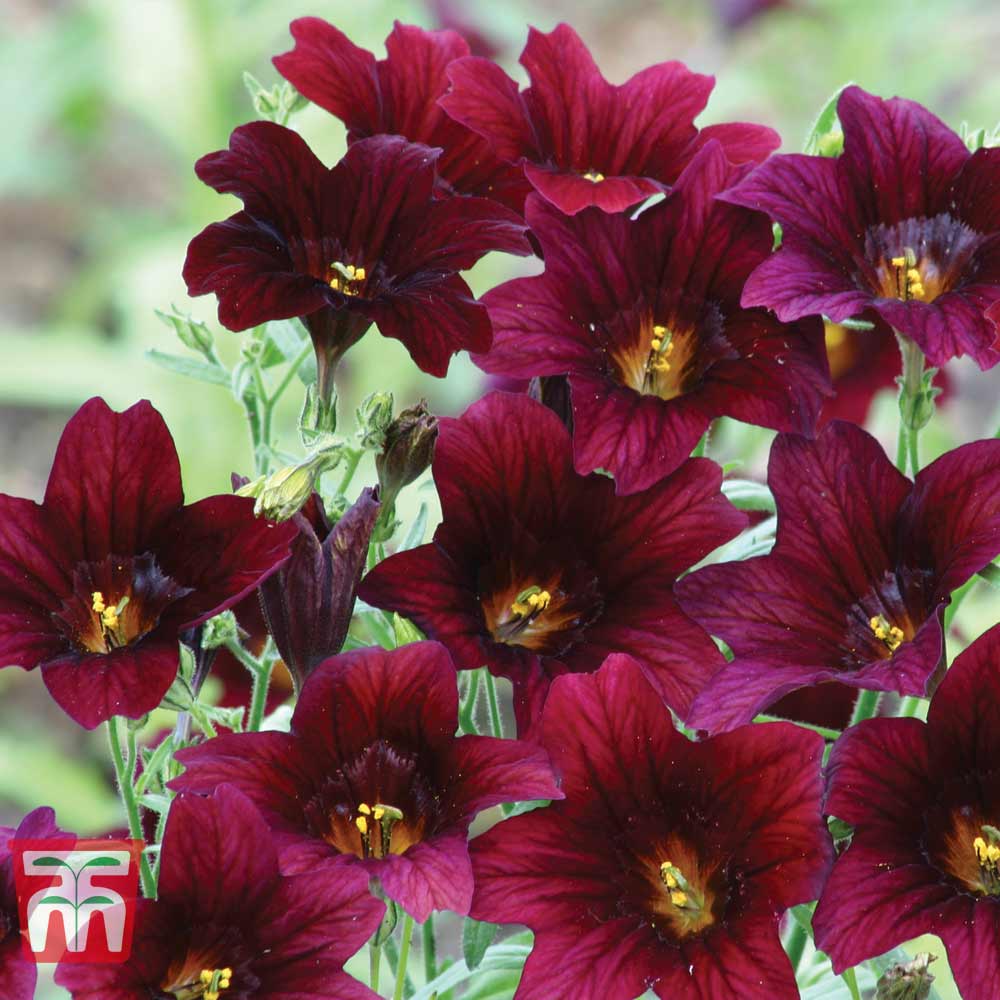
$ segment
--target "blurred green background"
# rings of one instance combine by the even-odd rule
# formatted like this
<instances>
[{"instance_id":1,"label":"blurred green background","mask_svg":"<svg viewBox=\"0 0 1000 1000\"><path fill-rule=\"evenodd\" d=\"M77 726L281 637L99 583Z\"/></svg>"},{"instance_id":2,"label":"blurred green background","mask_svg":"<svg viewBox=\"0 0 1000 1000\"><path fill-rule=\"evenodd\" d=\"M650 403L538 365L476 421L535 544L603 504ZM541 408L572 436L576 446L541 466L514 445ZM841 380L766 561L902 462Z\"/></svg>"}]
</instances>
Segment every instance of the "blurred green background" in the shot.
<instances>
[{"instance_id":1,"label":"blurred green background","mask_svg":"<svg viewBox=\"0 0 1000 1000\"><path fill-rule=\"evenodd\" d=\"M84 399L99 393L118 409L146 396L162 411L178 442L189 500L228 489L230 471L250 472L251 460L242 413L227 393L161 370L144 358L147 349L179 350L153 311L174 304L214 324L214 300L188 301L180 275L187 241L204 226L232 212L235 204L198 183L191 167L199 156L225 145L231 128L254 117L240 77L247 68L267 85L278 79L268 59L289 47L288 20L307 13L324 16L377 55L394 18L431 27L447 15L487 37L511 73L529 22L545 30L566 19L583 35L608 78L617 83L652 62L680 58L693 69L717 74L717 87L701 123L739 119L763 121L782 132L785 151L798 149L814 114L835 89L849 79L885 96L900 94L922 101L951 124L995 125L1000 116L1000 10L975 0L885 4L862 0L806 0L764 4L735 0L700 3L689 0L507 0L503 3L383 0L292 4L267 0L3 0L0 33L0 86L5 136L0 181L0 491L39 498L62 424ZM36 672L0 671L0 823L9 823L37 804L54 804L64 826L87 834L122 823L104 760L102 735L83 733L49 702ZM418 373L399 344L372 332L350 354L339 389L346 409L374 388L391 388L401 406L425 395L436 412L458 413L483 387L468 358L456 358L448 379L439 382ZM958 396L930 429L928 457L956 443L995 432L1000 379L954 363ZM311 107L293 121L323 158L333 163L344 149L343 127L323 112ZM997 608L980 592L958 618L966 640L997 619ZM472 280L478 292L531 264L495 257L478 266ZM759 469L770 434L730 431L720 443L728 458L753 445ZM873 423L891 439L893 403L885 398ZM218 342L229 360L238 354L239 336L222 332ZM298 402L290 392L283 417L291 429Z\"/></svg>"}]
</instances>

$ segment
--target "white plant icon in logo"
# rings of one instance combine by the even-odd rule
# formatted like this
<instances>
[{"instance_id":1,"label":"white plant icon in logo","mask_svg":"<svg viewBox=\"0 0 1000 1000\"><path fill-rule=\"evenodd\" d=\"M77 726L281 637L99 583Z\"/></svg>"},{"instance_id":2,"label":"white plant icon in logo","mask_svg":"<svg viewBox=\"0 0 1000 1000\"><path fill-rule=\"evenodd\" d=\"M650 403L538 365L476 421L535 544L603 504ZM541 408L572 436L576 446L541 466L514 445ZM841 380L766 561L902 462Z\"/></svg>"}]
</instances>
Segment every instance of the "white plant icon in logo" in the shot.
<instances>
[{"instance_id":1,"label":"white plant icon in logo","mask_svg":"<svg viewBox=\"0 0 1000 1000\"><path fill-rule=\"evenodd\" d=\"M23 853L24 873L36 876L57 875L59 881L31 896L27 905L29 941L32 950L39 953L45 950L52 917L58 913L62 919L68 951L79 952L86 949L91 919L96 913L102 914L109 952L122 951L126 922L126 903L120 894L106 887L95 887L91 881L97 875L120 876L128 874L132 856L128 851L113 850L101 851L54 851L34 850Z\"/></svg>"}]
</instances>

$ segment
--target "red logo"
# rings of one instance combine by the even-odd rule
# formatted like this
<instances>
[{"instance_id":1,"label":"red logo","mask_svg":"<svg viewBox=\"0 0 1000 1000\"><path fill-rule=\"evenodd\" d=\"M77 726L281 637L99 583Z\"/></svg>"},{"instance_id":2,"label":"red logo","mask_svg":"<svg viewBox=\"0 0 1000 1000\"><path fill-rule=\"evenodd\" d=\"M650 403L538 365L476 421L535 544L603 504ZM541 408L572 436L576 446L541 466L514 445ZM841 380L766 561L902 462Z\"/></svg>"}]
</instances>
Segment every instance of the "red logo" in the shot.
<instances>
[{"instance_id":1,"label":"red logo","mask_svg":"<svg viewBox=\"0 0 1000 1000\"><path fill-rule=\"evenodd\" d=\"M11 840L20 921L25 956L38 963L122 963L130 954L143 844L140 840L83 840L54 838Z\"/></svg>"}]
</instances>

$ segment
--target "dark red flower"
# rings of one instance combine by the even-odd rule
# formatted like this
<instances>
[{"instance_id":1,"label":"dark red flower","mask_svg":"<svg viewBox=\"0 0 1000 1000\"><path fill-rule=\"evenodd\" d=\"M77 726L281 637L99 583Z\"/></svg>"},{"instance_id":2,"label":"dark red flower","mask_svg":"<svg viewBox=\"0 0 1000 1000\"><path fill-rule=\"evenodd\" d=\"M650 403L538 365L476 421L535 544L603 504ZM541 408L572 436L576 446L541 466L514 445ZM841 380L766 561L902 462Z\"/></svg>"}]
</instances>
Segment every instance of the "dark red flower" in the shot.
<instances>
[{"instance_id":1,"label":"dark red flower","mask_svg":"<svg viewBox=\"0 0 1000 1000\"><path fill-rule=\"evenodd\" d=\"M916 342L935 366L952 358L969 353L984 370L1000 361L996 328L983 313L1000 298L1000 149L982 149L972 154L954 132L920 105L898 98L883 100L853 86L844 90L837 106L844 137L844 154L835 158L794 154L773 157L723 198L767 213L783 226L782 248L756 270L747 283L743 304L771 308L785 322L821 313L835 322L871 311Z\"/></svg>"},{"instance_id":2,"label":"dark red flower","mask_svg":"<svg viewBox=\"0 0 1000 1000\"><path fill-rule=\"evenodd\" d=\"M206 155L195 166L200 178L218 191L237 195L245 209L223 222L210 225L190 243L183 273L191 295L217 294L220 323L232 330L243 330L270 320L302 317L316 347L322 397L328 399L334 367L343 353L375 323L382 334L402 341L420 368L439 377L446 373L451 355L460 350L486 351L492 338L488 316L457 272L469 268L490 250L529 253L522 226L511 213L499 219L497 205L480 198L442 198L435 196L435 164L441 152L389 135L356 141L337 165L327 170L296 132L269 122L254 122L233 131L229 149Z\"/></svg>"},{"instance_id":3,"label":"dark red flower","mask_svg":"<svg viewBox=\"0 0 1000 1000\"><path fill-rule=\"evenodd\" d=\"M895 469L875 439L854 425L834 420L812 441L793 435L779 435L772 448L768 480L777 504L777 540L771 554L738 562L707 566L678 583L678 595L684 610L730 646L736 655L699 695L688 718L690 725L715 730L741 724L788 692L817 682L836 681L855 687L919 695L931 693L943 668L943 613L952 592L1000 553L1000 441L977 441L951 451L918 473L914 483Z\"/></svg>"},{"instance_id":4,"label":"dark red flower","mask_svg":"<svg viewBox=\"0 0 1000 1000\"><path fill-rule=\"evenodd\" d=\"M829 764L825 811L855 826L851 844L835 865L813 918L817 946L829 955L836 973L921 935L932 932L943 940L956 984L964 1000L995 1000L1000 980L1000 772L1000 626L995 626L955 660L932 700L926 724L911 718L873 719L848 730L835 745Z\"/></svg>"},{"instance_id":5,"label":"dark red flower","mask_svg":"<svg viewBox=\"0 0 1000 1000\"><path fill-rule=\"evenodd\" d=\"M0 494L0 664L42 669L42 677L53 699L78 723L90 729L114 715L136 718L158 706L178 671L178 635L240 601L287 558L295 528L255 518L251 499L217 495L185 507L177 452L162 417L144 400L119 415L97 397L84 404L66 426L58 447L42 505Z\"/></svg>"},{"instance_id":6,"label":"dark red flower","mask_svg":"<svg viewBox=\"0 0 1000 1000\"><path fill-rule=\"evenodd\" d=\"M372 53L353 44L348 37L328 22L314 16L293 20L290 29L296 44L293 50L273 58L274 65L303 95L344 122L349 129L348 142L380 134L394 134L443 151L437 163L438 177L448 191L495 200L520 213L530 188L521 169L499 159L485 139L448 116L436 103L450 88L446 68L453 60L470 55L469 43L453 30L429 31L397 22L385 42L387 58L377 61Z\"/></svg>"},{"instance_id":7,"label":"dark red flower","mask_svg":"<svg viewBox=\"0 0 1000 1000\"><path fill-rule=\"evenodd\" d=\"M173 802L163 842L157 900L139 900L131 956L122 964L60 965L55 981L69 991L74 1000L145 1000L152 998L199 998L209 984L227 979L230 985L217 990L221 997L242 1000L258 997L270 1000L376 1000L377 995L343 971L343 965L379 927L385 907L369 893L367 880L350 871L315 871L295 878L282 878L266 825L247 798L233 788L219 788L212 796L181 795Z\"/></svg>"},{"instance_id":8,"label":"dark red flower","mask_svg":"<svg viewBox=\"0 0 1000 1000\"><path fill-rule=\"evenodd\" d=\"M636 219L589 209L569 218L535 195L528 199L527 219L544 252L545 274L507 282L484 296L494 329L493 348L476 362L489 373L519 377L568 374L573 407L575 467L583 474L600 468L612 471L620 494L643 490L677 468L688 456L713 419L723 415L777 429L812 433L829 381L820 320L784 325L763 309L741 309L740 298L747 275L772 252L772 228L762 216L714 200L716 195L747 170L729 165L721 146L713 141L695 157L664 202L645 211Z\"/></svg>"},{"instance_id":9,"label":"dark red flower","mask_svg":"<svg viewBox=\"0 0 1000 1000\"><path fill-rule=\"evenodd\" d=\"M431 544L390 556L364 578L358 593L368 603L411 617L426 635L447 644L460 670L484 666L513 682L519 734L530 734L552 679L565 672L594 672L609 653L626 650L640 660L663 698L678 712L686 712L694 696L724 660L705 632L680 611L673 596L673 581L712 550L737 534L747 521L721 494L721 469L709 460L692 460L650 490L628 497L615 496L613 482L602 474L583 477L573 472L569 434L554 412L527 397L496 392L473 405L460 419L442 419L433 470L444 516Z\"/></svg>"},{"instance_id":10,"label":"dark red flower","mask_svg":"<svg viewBox=\"0 0 1000 1000\"><path fill-rule=\"evenodd\" d=\"M451 62L447 70L454 89L439 102L449 115L488 139L497 155L510 163L523 164L526 177L540 194L565 213L573 214L591 205L612 213L622 210L673 184L701 146L713 138L721 142L731 162L761 162L781 143L779 135L765 126L737 123L709 126L698 132L693 120L705 107L715 79L690 72L681 62L665 62L646 68L619 87L606 82L576 31L562 23L547 35L532 28L520 60L532 82L524 92L501 68L486 59L471 57Z\"/></svg>"},{"instance_id":11,"label":"dark red flower","mask_svg":"<svg viewBox=\"0 0 1000 1000\"><path fill-rule=\"evenodd\" d=\"M520 1000L572 997L576 1000L629 1000L651 989L660 997L697 997L701 1000L767 1000L797 996L793 971L779 941L778 921L784 909L817 897L833 853L820 810L822 738L786 723L751 726L695 744L676 732L669 713L633 660L616 654L593 676L565 676L556 680L543 712L542 739L562 780L564 800L499 824L471 842L476 888L471 915L480 920L528 925L536 936L515 997Z\"/></svg>"},{"instance_id":12,"label":"dark red flower","mask_svg":"<svg viewBox=\"0 0 1000 1000\"><path fill-rule=\"evenodd\" d=\"M300 689L311 672L320 662L340 652L348 632L355 602L357 585L365 568L370 537L380 510L380 504L373 490L366 487L355 502L331 528L320 497L314 493L302 511L291 519L300 532L292 545L291 556L281 569L260 586L260 601L268 629L286 666Z\"/></svg>"},{"instance_id":13,"label":"dark red flower","mask_svg":"<svg viewBox=\"0 0 1000 1000\"><path fill-rule=\"evenodd\" d=\"M75 835L57 829L53 809L41 806L24 817L17 828L0 827L0 996L5 1000L34 1000L38 965L24 956L12 854L8 842L17 839L71 838Z\"/></svg>"},{"instance_id":14,"label":"dark red flower","mask_svg":"<svg viewBox=\"0 0 1000 1000\"><path fill-rule=\"evenodd\" d=\"M204 790L228 784L247 794L264 814L280 854L282 870L288 874L363 871L378 879L384 892L422 923L434 908L468 913L473 887L467 847L468 827L478 812L502 802L560 798L545 753L531 744L476 736L456 738L458 703L455 667L443 646L425 641L389 652L371 647L334 657L315 669L303 689L288 733L247 733L220 737L177 754L188 769L174 784L181 789Z\"/></svg>"}]
</instances>

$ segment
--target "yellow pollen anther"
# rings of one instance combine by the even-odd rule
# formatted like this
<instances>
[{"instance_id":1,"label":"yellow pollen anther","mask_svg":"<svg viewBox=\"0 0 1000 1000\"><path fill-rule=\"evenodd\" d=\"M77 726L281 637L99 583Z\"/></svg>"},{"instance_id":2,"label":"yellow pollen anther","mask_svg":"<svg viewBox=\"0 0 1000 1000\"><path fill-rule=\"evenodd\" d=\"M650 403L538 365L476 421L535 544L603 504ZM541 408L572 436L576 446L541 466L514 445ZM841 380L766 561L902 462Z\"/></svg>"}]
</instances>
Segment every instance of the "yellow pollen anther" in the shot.
<instances>
[{"instance_id":1,"label":"yellow pollen anther","mask_svg":"<svg viewBox=\"0 0 1000 1000\"><path fill-rule=\"evenodd\" d=\"M358 811L366 816L371 814L371 808L365 803L361 803L358 807Z\"/></svg>"},{"instance_id":2,"label":"yellow pollen anther","mask_svg":"<svg viewBox=\"0 0 1000 1000\"><path fill-rule=\"evenodd\" d=\"M700 911L703 904L699 895L688 882L678 867L669 861L663 861L659 869L659 877L666 889L671 902L675 907L688 910L689 914L693 911Z\"/></svg>"},{"instance_id":3,"label":"yellow pollen anther","mask_svg":"<svg viewBox=\"0 0 1000 1000\"><path fill-rule=\"evenodd\" d=\"M898 647L903 643L905 636L903 631L898 626L891 626L886 618L882 615L870 617L869 626L876 637L884 642L891 652L895 652Z\"/></svg>"},{"instance_id":4,"label":"yellow pollen anther","mask_svg":"<svg viewBox=\"0 0 1000 1000\"><path fill-rule=\"evenodd\" d=\"M357 289L353 286L365 281L367 276L366 269L362 267L356 267L352 264L345 264L339 261L335 261L330 266L335 273L329 280L329 286L345 295L357 295Z\"/></svg>"},{"instance_id":5,"label":"yellow pollen anther","mask_svg":"<svg viewBox=\"0 0 1000 1000\"><path fill-rule=\"evenodd\" d=\"M218 1000L222 991L230 988L233 970L229 967L222 969L205 969L200 972L199 981L202 989L199 995L196 991L192 996L200 995L203 1000ZM188 996L186 987L183 995Z\"/></svg>"},{"instance_id":6,"label":"yellow pollen anther","mask_svg":"<svg viewBox=\"0 0 1000 1000\"><path fill-rule=\"evenodd\" d=\"M358 816L355 820L355 824L362 836L366 836L368 832L368 824L366 818L363 816Z\"/></svg>"},{"instance_id":7,"label":"yellow pollen anther","mask_svg":"<svg viewBox=\"0 0 1000 1000\"><path fill-rule=\"evenodd\" d=\"M903 268L906 264L906 258L902 256L891 258L891 263L893 267L898 268Z\"/></svg>"},{"instance_id":8,"label":"yellow pollen anther","mask_svg":"<svg viewBox=\"0 0 1000 1000\"><path fill-rule=\"evenodd\" d=\"M523 618L539 615L551 604L551 595L547 590L543 590L535 586L522 591L511 605L512 613Z\"/></svg>"},{"instance_id":9,"label":"yellow pollen anther","mask_svg":"<svg viewBox=\"0 0 1000 1000\"><path fill-rule=\"evenodd\" d=\"M92 610L97 613L104 613L106 606L102 592L98 591L94 591L92 594Z\"/></svg>"},{"instance_id":10,"label":"yellow pollen anther","mask_svg":"<svg viewBox=\"0 0 1000 1000\"><path fill-rule=\"evenodd\" d=\"M107 629L112 630L118 627L119 621L117 610L114 608L104 608L101 613L101 617L102 625Z\"/></svg>"},{"instance_id":11,"label":"yellow pollen anther","mask_svg":"<svg viewBox=\"0 0 1000 1000\"><path fill-rule=\"evenodd\" d=\"M687 895L682 891L678 890L670 891L670 897L671 901L676 907L684 907L688 901Z\"/></svg>"},{"instance_id":12,"label":"yellow pollen anther","mask_svg":"<svg viewBox=\"0 0 1000 1000\"><path fill-rule=\"evenodd\" d=\"M377 821L381 821L385 815L385 809L380 806L376 806L373 812L374 818Z\"/></svg>"},{"instance_id":13,"label":"yellow pollen anther","mask_svg":"<svg viewBox=\"0 0 1000 1000\"><path fill-rule=\"evenodd\" d=\"M605 178L603 174L597 171L589 171L582 176L593 183L598 183L604 180Z\"/></svg>"}]
</instances>

